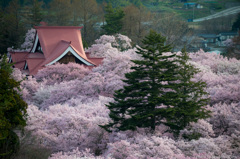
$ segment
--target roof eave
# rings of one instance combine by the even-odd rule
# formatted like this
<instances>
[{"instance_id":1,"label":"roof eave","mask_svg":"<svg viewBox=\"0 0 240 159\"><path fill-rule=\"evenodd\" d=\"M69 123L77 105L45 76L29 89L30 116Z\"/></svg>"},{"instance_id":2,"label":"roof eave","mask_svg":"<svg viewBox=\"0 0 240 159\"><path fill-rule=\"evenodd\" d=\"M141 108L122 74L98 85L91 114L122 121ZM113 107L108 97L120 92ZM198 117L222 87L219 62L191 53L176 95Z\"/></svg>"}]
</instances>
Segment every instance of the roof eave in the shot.
<instances>
[{"instance_id":1,"label":"roof eave","mask_svg":"<svg viewBox=\"0 0 240 159\"><path fill-rule=\"evenodd\" d=\"M34 26L35 29L81 29L84 27L82 26Z\"/></svg>"}]
</instances>

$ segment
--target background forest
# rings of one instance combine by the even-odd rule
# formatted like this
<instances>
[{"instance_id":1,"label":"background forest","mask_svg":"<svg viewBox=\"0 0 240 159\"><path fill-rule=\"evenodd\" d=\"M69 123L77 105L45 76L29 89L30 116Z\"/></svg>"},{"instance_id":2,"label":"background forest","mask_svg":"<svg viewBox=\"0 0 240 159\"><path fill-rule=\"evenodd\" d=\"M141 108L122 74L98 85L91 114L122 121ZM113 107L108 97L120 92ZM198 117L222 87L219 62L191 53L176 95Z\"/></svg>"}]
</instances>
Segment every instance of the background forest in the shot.
<instances>
[{"instance_id":1,"label":"background forest","mask_svg":"<svg viewBox=\"0 0 240 159\"><path fill-rule=\"evenodd\" d=\"M81 32L85 43L85 47L90 46L98 38L105 33L102 28L106 21L105 17L107 4L111 3L113 7L122 10L124 14L122 21L122 26L119 33L126 35L131 38L134 44L140 44L143 37L152 29L167 37L167 43L172 44L176 51L182 48L183 44L188 45L195 42L197 33L217 33L225 31L231 31L233 23L236 21L236 15L233 15L212 20L192 24L187 22L187 19L192 18L198 18L206 16L240 4L235 0L222 0L212 2L195 0L193 2L197 3L205 7L201 9L186 8L184 4L188 1L180 0L108 0L37 0L1 0L0 17L0 53L6 53L8 47L19 48L23 42L26 31L37 25L42 21L47 22L48 25L73 26L84 26Z\"/></svg>"}]
</instances>

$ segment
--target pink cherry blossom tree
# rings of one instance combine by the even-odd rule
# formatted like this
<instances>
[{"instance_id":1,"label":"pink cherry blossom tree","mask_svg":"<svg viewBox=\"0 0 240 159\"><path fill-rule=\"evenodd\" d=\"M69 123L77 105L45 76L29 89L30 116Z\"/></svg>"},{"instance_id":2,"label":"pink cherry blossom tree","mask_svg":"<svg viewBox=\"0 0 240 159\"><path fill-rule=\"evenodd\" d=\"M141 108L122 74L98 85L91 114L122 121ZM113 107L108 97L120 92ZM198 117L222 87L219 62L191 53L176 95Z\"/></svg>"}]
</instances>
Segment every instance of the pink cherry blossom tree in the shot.
<instances>
[{"instance_id":1,"label":"pink cherry blossom tree","mask_svg":"<svg viewBox=\"0 0 240 159\"><path fill-rule=\"evenodd\" d=\"M211 100L208 107L212 112L212 116L208 119L204 120L200 120L196 123L191 123L190 126L183 130L178 138L174 138L172 134L166 132L169 128L162 125L157 126L155 132L151 134L148 129L137 129L137 131L117 132L108 133L98 126L109 122L110 119L108 115L109 111L105 105L110 102L113 102L113 93L124 86L123 80L133 64L130 60L137 59L142 59L135 52L137 48L132 48L130 40L126 36L118 35L118 37L107 36L102 36L87 50L91 52L92 56L105 57L101 65L90 70L77 64L59 64L48 66L40 71L34 78L25 76L16 68L12 75L17 81L21 81L21 86L23 97L29 103L28 112L28 123L26 128L26 132L30 132L39 144L48 148L54 153L49 157L53 159L88 158L127 158L131 159L158 158L194 159L217 158L239 158L240 136L240 114L239 110L240 92L240 85L239 81L240 75L240 61L236 59L227 59L220 55L207 53L202 50L195 53L190 53L191 61L189 62L202 71L196 75L193 80L197 80L201 79L207 83L207 91ZM183 135L191 135L194 133L200 134L197 140L193 139L191 140L183 138Z\"/></svg>"}]
</instances>

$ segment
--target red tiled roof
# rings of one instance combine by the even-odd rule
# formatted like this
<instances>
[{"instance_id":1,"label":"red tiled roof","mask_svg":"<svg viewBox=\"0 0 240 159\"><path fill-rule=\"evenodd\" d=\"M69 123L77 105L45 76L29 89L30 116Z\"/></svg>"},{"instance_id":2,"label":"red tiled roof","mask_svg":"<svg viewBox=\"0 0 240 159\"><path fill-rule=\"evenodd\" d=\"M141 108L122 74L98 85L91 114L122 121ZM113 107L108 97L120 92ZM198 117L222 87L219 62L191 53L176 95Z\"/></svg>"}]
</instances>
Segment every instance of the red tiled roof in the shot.
<instances>
[{"instance_id":1,"label":"red tiled roof","mask_svg":"<svg viewBox=\"0 0 240 159\"><path fill-rule=\"evenodd\" d=\"M14 65L15 67L20 69L21 71L23 69L25 65L25 61L19 61L21 62L16 62Z\"/></svg>"},{"instance_id":2,"label":"red tiled roof","mask_svg":"<svg viewBox=\"0 0 240 159\"><path fill-rule=\"evenodd\" d=\"M86 60L88 62L94 64L92 65L97 65L92 61L91 61L89 57L88 59L86 55L85 52L84 53L85 57L83 57L81 56L79 51L72 45L70 45L76 53Z\"/></svg>"},{"instance_id":3,"label":"red tiled roof","mask_svg":"<svg viewBox=\"0 0 240 159\"><path fill-rule=\"evenodd\" d=\"M101 64L103 60L103 58L94 58L90 57L89 59L97 66Z\"/></svg>"},{"instance_id":4,"label":"red tiled roof","mask_svg":"<svg viewBox=\"0 0 240 159\"><path fill-rule=\"evenodd\" d=\"M39 40L43 51L46 58L48 58L55 49L61 40L68 42L70 42L72 46L78 50L80 54L83 58L86 58L86 56L83 48L82 39L81 35L80 30L82 27L69 26L38 26L34 28L36 28Z\"/></svg>"},{"instance_id":5,"label":"red tiled roof","mask_svg":"<svg viewBox=\"0 0 240 159\"><path fill-rule=\"evenodd\" d=\"M29 53L27 52L10 52L12 60L12 61L16 62L25 61L27 56Z\"/></svg>"},{"instance_id":6,"label":"red tiled roof","mask_svg":"<svg viewBox=\"0 0 240 159\"><path fill-rule=\"evenodd\" d=\"M69 47L74 50L76 54L86 61L94 65L94 66L98 65L102 62L102 58L92 58L85 54L83 47L80 29L83 27L67 26L36 26L35 29L37 30L35 38L36 39L37 35L42 49L43 53L35 52L33 54L32 50L29 52L10 52L12 59L12 60L15 64L15 67L22 69L24 68L26 62L28 67L30 76L31 75L33 75L37 73L37 71L53 61L63 54Z\"/></svg>"},{"instance_id":7,"label":"red tiled roof","mask_svg":"<svg viewBox=\"0 0 240 159\"><path fill-rule=\"evenodd\" d=\"M90 59L90 52L85 52L85 53L88 59L89 57Z\"/></svg>"},{"instance_id":8,"label":"red tiled roof","mask_svg":"<svg viewBox=\"0 0 240 159\"><path fill-rule=\"evenodd\" d=\"M38 70L39 68L39 64L40 64L46 59L42 59L32 58L33 59L28 59L26 60L29 72L31 73L29 74L34 74L31 72L38 72L34 70Z\"/></svg>"},{"instance_id":9,"label":"red tiled roof","mask_svg":"<svg viewBox=\"0 0 240 159\"><path fill-rule=\"evenodd\" d=\"M95 65L96 63L96 66L100 65L102 62L103 58L95 58L90 56L90 52L85 52L86 55L88 59L90 59Z\"/></svg>"},{"instance_id":10,"label":"red tiled roof","mask_svg":"<svg viewBox=\"0 0 240 159\"><path fill-rule=\"evenodd\" d=\"M43 54L44 53L39 53L35 52L37 53L28 53L28 54L27 58L30 59L34 59L32 58L37 59L44 59L45 58Z\"/></svg>"},{"instance_id":11,"label":"red tiled roof","mask_svg":"<svg viewBox=\"0 0 240 159\"><path fill-rule=\"evenodd\" d=\"M49 54L46 58L46 60L41 64L44 65L45 65L56 59L58 57L69 47L70 43L65 42L65 41L62 40L60 41L59 42L52 51L51 54Z\"/></svg>"}]
</instances>

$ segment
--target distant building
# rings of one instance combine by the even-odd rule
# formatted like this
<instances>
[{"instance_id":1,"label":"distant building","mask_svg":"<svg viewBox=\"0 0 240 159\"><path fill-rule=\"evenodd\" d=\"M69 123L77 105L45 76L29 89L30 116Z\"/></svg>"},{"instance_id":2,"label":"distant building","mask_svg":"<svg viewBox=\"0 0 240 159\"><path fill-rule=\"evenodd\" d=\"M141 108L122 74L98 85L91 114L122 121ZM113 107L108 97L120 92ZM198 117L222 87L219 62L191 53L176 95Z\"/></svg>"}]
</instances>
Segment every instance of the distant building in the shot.
<instances>
[{"instance_id":1,"label":"distant building","mask_svg":"<svg viewBox=\"0 0 240 159\"><path fill-rule=\"evenodd\" d=\"M62 63L66 63L73 62L81 64L91 68L98 65L102 62L103 58L90 58L89 53L85 53L83 47L81 34L80 29L83 27L69 26L35 26L36 32L34 43L30 52L16 52L12 51L10 54L9 62L14 64L15 67L18 68L27 74L31 75L35 75L38 71L46 66L51 65L57 62Z\"/></svg>"},{"instance_id":2,"label":"distant building","mask_svg":"<svg viewBox=\"0 0 240 159\"><path fill-rule=\"evenodd\" d=\"M196 7L198 9L202 9L203 7L203 5L199 4L197 4Z\"/></svg>"},{"instance_id":3,"label":"distant building","mask_svg":"<svg viewBox=\"0 0 240 159\"><path fill-rule=\"evenodd\" d=\"M198 34L199 39L196 45L197 47L202 46L199 48L204 48L215 47L224 46L223 42L227 40L228 39L233 39L233 38L238 36L240 34L237 32L221 32L223 33L215 34ZM201 39L203 40L200 40Z\"/></svg>"},{"instance_id":4,"label":"distant building","mask_svg":"<svg viewBox=\"0 0 240 159\"><path fill-rule=\"evenodd\" d=\"M192 2L190 3L184 3L184 7L187 8L191 8L196 7L197 4Z\"/></svg>"},{"instance_id":5,"label":"distant building","mask_svg":"<svg viewBox=\"0 0 240 159\"><path fill-rule=\"evenodd\" d=\"M219 34L220 36L220 40L223 41L228 40L226 39L231 39L238 36L238 32L234 31L236 32L232 31L234 32L224 32Z\"/></svg>"},{"instance_id":6,"label":"distant building","mask_svg":"<svg viewBox=\"0 0 240 159\"><path fill-rule=\"evenodd\" d=\"M191 2L187 3L184 3L184 8L190 9L191 8L202 9L203 7L203 5L197 3Z\"/></svg>"},{"instance_id":7,"label":"distant building","mask_svg":"<svg viewBox=\"0 0 240 159\"><path fill-rule=\"evenodd\" d=\"M208 44L214 44L214 45L218 43L220 40L220 35L214 34L200 34L197 36L203 38L205 43Z\"/></svg>"}]
</instances>

